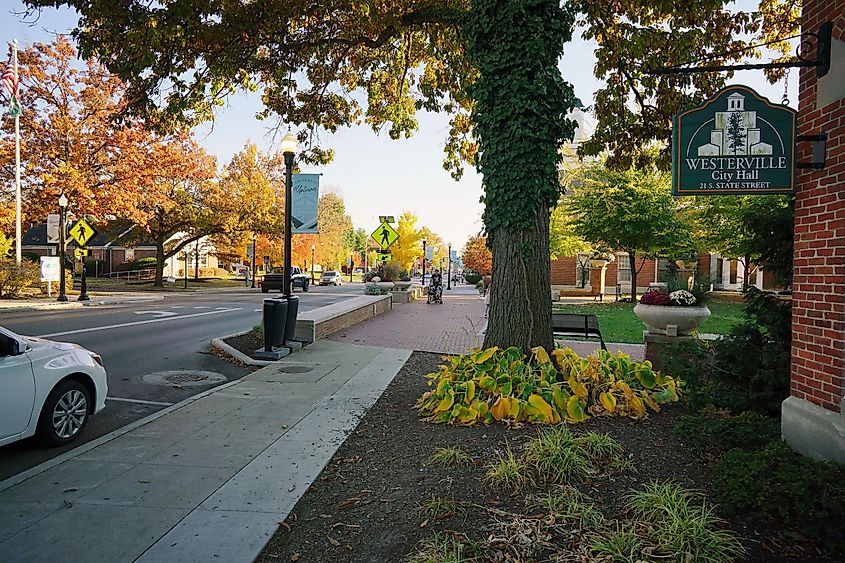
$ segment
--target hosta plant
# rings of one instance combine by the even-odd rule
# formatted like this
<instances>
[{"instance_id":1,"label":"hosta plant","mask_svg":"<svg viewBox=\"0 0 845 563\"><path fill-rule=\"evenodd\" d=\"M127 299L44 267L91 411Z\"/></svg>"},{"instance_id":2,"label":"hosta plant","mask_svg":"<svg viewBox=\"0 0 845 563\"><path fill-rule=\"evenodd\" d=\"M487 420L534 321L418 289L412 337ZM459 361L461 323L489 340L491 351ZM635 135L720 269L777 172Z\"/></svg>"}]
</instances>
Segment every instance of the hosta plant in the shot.
<instances>
[{"instance_id":1,"label":"hosta plant","mask_svg":"<svg viewBox=\"0 0 845 563\"><path fill-rule=\"evenodd\" d=\"M639 418L646 416L647 407L658 413L661 404L678 401L678 385L674 379L653 370L650 361L638 362L621 352L598 351L584 359L568 348L554 350L551 356L541 347L534 348L527 358L519 348L512 347L504 350L494 347L465 355L452 357L439 371L428 375L429 384L435 388L425 393L414 405L420 414L432 422L470 425L480 422L488 424L498 421L539 423L582 422L593 416L620 416Z\"/></svg>"}]
</instances>

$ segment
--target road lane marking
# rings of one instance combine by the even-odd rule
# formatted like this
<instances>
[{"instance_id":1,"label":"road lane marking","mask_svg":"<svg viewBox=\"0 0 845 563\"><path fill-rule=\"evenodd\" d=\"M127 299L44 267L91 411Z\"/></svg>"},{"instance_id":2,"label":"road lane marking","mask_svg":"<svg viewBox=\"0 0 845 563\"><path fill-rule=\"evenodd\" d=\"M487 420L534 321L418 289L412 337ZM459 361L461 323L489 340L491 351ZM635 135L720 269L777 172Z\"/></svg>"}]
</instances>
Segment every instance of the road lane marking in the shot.
<instances>
[{"instance_id":1,"label":"road lane marking","mask_svg":"<svg viewBox=\"0 0 845 563\"><path fill-rule=\"evenodd\" d=\"M197 309L211 309L211 307L209 306L195 306L192 308Z\"/></svg>"},{"instance_id":2,"label":"road lane marking","mask_svg":"<svg viewBox=\"0 0 845 563\"><path fill-rule=\"evenodd\" d=\"M111 401L132 403L139 404L158 406L170 406L175 403L169 402L164 402L152 401L136 399L107 396L105 401Z\"/></svg>"},{"instance_id":3,"label":"road lane marking","mask_svg":"<svg viewBox=\"0 0 845 563\"><path fill-rule=\"evenodd\" d=\"M39 335L36 337L43 338L51 338L61 336L91 332L121 328L176 320L188 318L198 317L241 310L241 308L230 308L230 309L191 314L178 316L158 318L140 321L132 322L96 327Z\"/></svg>"},{"instance_id":4,"label":"road lane marking","mask_svg":"<svg viewBox=\"0 0 845 563\"><path fill-rule=\"evenodd\" d=\"M137 315L146 314L150 314L155 315L159 318L173 316L177 315L177 313L169 311L144 310L142 311L133 311Z\"/></svg>"}]
</instances>

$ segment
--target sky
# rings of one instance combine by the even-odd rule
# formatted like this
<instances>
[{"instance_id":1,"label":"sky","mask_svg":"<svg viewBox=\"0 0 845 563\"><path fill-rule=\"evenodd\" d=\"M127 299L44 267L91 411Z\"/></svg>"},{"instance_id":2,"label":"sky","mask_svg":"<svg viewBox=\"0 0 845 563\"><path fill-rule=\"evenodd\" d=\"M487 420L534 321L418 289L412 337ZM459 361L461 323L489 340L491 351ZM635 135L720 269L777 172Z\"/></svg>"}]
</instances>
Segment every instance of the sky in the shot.
<instances>
[{"instance_id":1,"label":"sky","mask_svg":"<svg viewBox=\"0 0 845 563\"><path fill-rule=\"evenodd\" d=\"M324 135L324 145L335 149L335 158L329 165L317 167L302 166L303 173L322 173L321 190L335 192L342 196L355 226L371 232L378 226L378 215L398 215L410 210L418 216L420 224L428 227L457 249L482 229L481 178L472 167L467 167L461 180L456 183L442 166L444 143L448 133L448 121L445 115L422 113L418 115L419 129L412 138L393 141L387 134L377 135L366 124L343 129L335 135ZM276 123L258 121L255 116L262 106L258 94L237 94L229 99L228 105L218 111L213 125L196 128L198 141L223 165L248 142L253 142L264 150L276 150L267 128ZM17 38L21 49L31 43L50 41L56 33L67 33L76 23L75 15L71 10L44 9L35 25L23 21L23 4L17 0L4 0L0 20L0 38L7 41ZM583 41L577 33L574 39L566 48L560 67L565 79L573 84L576 96L586 105L591 105L594 94L602 85L593 75L595 44ZM780 101L783 94L783 83L770 85L759 71L736 72L730 83L744 83L774 101ZM790 105L797 107L797 71L790 74ZM737 7L748 10L754 0L740 0Z\"/></svg>"}]
</instances>

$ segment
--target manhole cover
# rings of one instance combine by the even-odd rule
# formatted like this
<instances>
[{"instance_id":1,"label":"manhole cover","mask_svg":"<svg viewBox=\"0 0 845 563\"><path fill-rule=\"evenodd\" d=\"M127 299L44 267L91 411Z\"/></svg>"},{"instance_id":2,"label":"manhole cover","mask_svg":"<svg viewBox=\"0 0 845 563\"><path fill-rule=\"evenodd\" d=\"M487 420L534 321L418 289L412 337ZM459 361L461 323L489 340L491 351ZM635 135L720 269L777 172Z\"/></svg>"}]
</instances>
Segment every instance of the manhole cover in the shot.
<instances>
[{"instance_id":1,"label":"manhole cover","mask_svg":"<svg viewBox=\"0 0 845 563\"><path fill-rule=\"evenodd\" d=\"M217 372L196 370L173 370L167 371L157 372L145 375L142 379L145 383L156 385L179 387L206 386L222 382L228 380L225 376Z\"/></svg>"},{"instance_id":2,"label":"manhole cover","mask_svg":"<svg viewBox=\"0 0 845 563\"><path fill-rule=\"evenodd\" d=\"M313 371L313 368L302 366L283 366L279 368L281 372L290 373L304 373L308 372Z\"/></svg>"}]
</instances>

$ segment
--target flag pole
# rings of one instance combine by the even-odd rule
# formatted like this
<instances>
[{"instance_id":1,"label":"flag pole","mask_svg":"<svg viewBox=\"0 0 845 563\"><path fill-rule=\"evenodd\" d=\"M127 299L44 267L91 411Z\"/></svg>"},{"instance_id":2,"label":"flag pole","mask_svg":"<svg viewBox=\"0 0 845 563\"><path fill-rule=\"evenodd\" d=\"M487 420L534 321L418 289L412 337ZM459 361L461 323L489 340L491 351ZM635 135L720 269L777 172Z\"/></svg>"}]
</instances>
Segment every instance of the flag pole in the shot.
<instances>
[{"instance_id":1,"label":"flag pole","mask_svg":"<svg viewBox=\"0 0 845 563\"><path fill-rule=\"evenodd\" d=\"M22 255L21 202L20 175L20 135L19 114L19 110L15 115L15 156L16 164L15 171L16 193L16 263L19 267L21 263ZM18 42L16 38L13 41L13 62L15 86L14 86L16 96L18 93L18 65L17 48Z\"/></svg>"}]
</instances>

